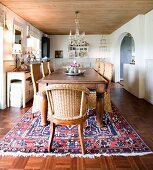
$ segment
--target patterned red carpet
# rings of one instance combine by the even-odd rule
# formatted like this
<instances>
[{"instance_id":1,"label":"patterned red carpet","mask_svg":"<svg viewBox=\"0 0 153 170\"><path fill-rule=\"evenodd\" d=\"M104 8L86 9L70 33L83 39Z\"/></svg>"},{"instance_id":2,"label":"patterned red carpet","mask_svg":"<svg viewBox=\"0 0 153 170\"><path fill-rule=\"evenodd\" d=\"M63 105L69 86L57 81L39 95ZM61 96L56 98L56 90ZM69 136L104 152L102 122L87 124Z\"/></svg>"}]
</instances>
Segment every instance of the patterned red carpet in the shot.
<instances>
[{"instance_id":1,"label":"patterned red carpet","mask_svg":"<svg viewBox=\"0 0 153 170\"><path fill-rule=\"evenodd\" d=\"M77 127L75 126L56 126L56 130L54 139L53 144L53 149L51 153L48 153L47 150L48 141L50 132L49 131L49 125L45 127L40 126L40 113L37 113L37 115L33 120L31 117L31 110L29 110L19 121L17 125L0 141L0 155L31 156L29 155L40 156L45 156L50 155L63 156L69 154L72 156L81 156L80 143L79 141ZM84 136L86 149L87 153L83 157L91 157L103 155L136 155L141 155L151 153L151 151L147 145L143 141L139 136L122 116L119 112L115 106L113 106L113 117L111 120L106 113L103 119L104 125L101 129L96 126L96 120L95 115L96 113L94 109L88 111L88 116L86 126L84 130Z\"/></svg>"}]
</instances>

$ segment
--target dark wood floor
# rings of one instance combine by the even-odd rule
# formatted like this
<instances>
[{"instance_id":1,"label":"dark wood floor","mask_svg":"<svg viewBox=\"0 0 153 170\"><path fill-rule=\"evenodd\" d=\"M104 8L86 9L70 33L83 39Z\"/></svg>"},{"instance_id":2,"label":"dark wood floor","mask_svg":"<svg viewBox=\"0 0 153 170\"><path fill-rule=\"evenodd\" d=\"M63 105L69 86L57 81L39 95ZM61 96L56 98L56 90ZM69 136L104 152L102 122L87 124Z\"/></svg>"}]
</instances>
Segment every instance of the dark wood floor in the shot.
<instances>
[{"instance_id":1,"label":"dark wood floor","mask_svg":"<svg viewBox=\"0 0 153 170\"><path fill-rule=\"evenodd\" d=\"M16 169L20 170L24 169L28 170L32 169L57 170L102 170L106 169L111 170L131 169L136 170L140 169L141 170L149 169L152 170L153 168L153 154L149 154L151 155L127 157L121 156L112 156L108 157L102 156L98 158L93 159L85 158L70 158L69 156L57 158L55 157L9 157L11 156L4 157L0 157L0 169L6 170L7 169L13 170ZM123 89L123 86L117 84L113 84L112 87L111 94L112 100L119 109L124 116L141 137L149 147L153 150L153 105L149 104L144 100L139 99L135 97ZM12 108L6 109L0 111L0 139L16 124L18 120L30 107L32 103L28 103L26 109Z\"/></svg>"}]
</instances>

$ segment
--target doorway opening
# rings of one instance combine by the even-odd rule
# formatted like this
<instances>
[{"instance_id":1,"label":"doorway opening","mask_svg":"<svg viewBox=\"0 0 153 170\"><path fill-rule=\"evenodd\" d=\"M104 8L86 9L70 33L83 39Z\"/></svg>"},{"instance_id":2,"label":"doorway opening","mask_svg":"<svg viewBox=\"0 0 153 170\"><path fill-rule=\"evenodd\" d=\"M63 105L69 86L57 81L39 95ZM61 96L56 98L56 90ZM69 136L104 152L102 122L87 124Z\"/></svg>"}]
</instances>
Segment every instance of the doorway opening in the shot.
<instances>
[{"instance_id":1,"label":"doorway opening","mask_svg":"<svg viewBox=\"0 0 153 170\"><path fill-rule=\"evenodd\" d=\"M124 81L124 64L135 64L135 45L134 40L130 33L127 33L122 40L120 48L120 84L123 85Z\"/></svg>"}]
</instances>

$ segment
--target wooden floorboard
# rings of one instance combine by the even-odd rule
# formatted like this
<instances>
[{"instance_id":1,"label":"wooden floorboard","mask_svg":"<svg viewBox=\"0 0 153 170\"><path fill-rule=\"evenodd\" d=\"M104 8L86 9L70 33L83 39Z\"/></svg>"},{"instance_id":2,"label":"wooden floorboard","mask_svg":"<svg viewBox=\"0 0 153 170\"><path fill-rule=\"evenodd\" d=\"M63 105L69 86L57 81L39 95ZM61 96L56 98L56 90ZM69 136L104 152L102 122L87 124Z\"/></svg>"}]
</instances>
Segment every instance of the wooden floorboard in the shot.
<instances>
[{"instance_id":1,"label":"wooden floorboard","mask_svg":"<svg viewBox=\"0 0 153 170\"><path fill-rule=\"evenodd\" d=\"M49 170L123 170L132 170L130 169L137 170L153 170L153 154L143 156L128 156L130 157L124 156L103 156L92 159L86 158L70 158L69 156L65 157L19 157L3 156L5 157L0 156L0 170L24 170L22 169L28 170L33 169L40 170L38 169ZM113 102L135 130L141 137L149 147L153 150L153 106L144 100L137 98L129 93L125 90L123 88L120 84L114 83L111 89L111 97ZM31 106L32 102L28 102L25 109L15 108L8 108L4 110L0 110L0 139L14 126L23 115Z\"/></svg>"}]
</instances>

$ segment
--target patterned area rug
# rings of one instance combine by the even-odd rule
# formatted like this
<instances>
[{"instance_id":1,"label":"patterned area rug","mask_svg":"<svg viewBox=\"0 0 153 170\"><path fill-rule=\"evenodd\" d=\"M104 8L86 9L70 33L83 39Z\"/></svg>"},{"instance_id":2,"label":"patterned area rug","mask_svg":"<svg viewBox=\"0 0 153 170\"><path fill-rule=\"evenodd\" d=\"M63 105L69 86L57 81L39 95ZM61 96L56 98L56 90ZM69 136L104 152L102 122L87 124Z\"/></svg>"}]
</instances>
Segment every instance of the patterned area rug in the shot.
<instances>
[{"instance_id":1,"label":"patterned area rug","mask_svg":"<svg viewBox=\"0 0 153 170\"><path fill-rule=\"evenodd\" d=\"M40 113L37 113L37 115L33 120L31 117L31 110L25 113L16 126L11 130L8 133L0 142L0 155L26 156L46 156L50 155L63 156L67 155L76 156L91 157L105 155L122 155L126 156L141 155L152 153L150 149L128 123L121 115L115 106L113 104L113 117L111 120L106 112L103 118L103 128L96 127L96 114L95 109L89 110L87 114L88 116L86 123L86 127L84 130L84 135L86 150L88 152L84 155L81 154L81 150L78 134L77 126L56 126L52 152L48 154L47 149L48 141L50 132L49 131L49 125L45 127L40 125Z\"/></svg>"}]
</instances>

